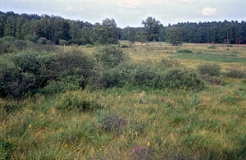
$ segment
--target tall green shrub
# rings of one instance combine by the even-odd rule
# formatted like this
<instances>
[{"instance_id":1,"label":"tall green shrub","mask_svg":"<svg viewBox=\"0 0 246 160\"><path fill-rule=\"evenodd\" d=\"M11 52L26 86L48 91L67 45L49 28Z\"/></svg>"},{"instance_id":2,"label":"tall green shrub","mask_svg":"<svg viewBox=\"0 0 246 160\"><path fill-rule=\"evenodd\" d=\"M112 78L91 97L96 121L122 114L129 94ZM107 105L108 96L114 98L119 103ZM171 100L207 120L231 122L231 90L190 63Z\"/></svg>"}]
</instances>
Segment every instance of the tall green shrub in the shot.
<instances>
[{"instance_id":1,"label":"tall green shrub","mask_svg":"<svg viewBox=\"0 0 246 160\"><path fill-rule=\"evenodd\" d=\"M182 88L196 90L198 91L203 89L205 88L205 84L204 83L198 76L195 72L191 71L184 70L178 69L171 69L164 75L163 80L163 87L166 88L180 89Z\"/></svg>"},{"instance_id":2,"label":"tall green shrub","mask_svg":"<svg viewBox=\"0 0 246 160\"><path fill-rule=\"evenodd\" d=\"M31 74L33 74L35 78L35 84L36 88L42 87L46 85L48 80L47 75L49 71L47 70L47 66L52 65L50 64L55 63L55 58L53 53L45 52L25 51L27 52L21 52L12 57L11 59L15 64L15 65L19 67L21 72Z\"/></svg>"},{"instance_id":3,"label":"tall green shrub","mask_svg":"<svg viewBox=\"0 0 246 160\"><path fill-rule=\"evenodd\" d=\"M81 77L87 78L92 75L92 70L94 66L94 61L90 57L83 53L78 51L73 51L71 52L67 52L61 53L58 55L57 55L55 59L56 63L51 64L49 67L53 75L57 75L57 77L63 76L62 75L74 76L75 75Z\"/></svg>"},{"instance_id":4,"label":"tall green shrub","mask_svg":"<svg viewBox=\"0 0 246 160\"><path fill-rule=\"evenodd\" d=\"M146 86L153 87L153 80L155 79L156 75L156 70L153 66L149 65L133 63L122 63L122 64L116 67L103 71L102 70L96 78L96 85L101 88L101 87L106 88L115 86L118 87L122 87L125 85L130 84L140 86Z\"/></svg>"},{"instance_id":5,"label":"tall green shrub","mask_svg":"<svg viewBox=\"0 0 246 160\"><path fill-rule=\"evenodd\" d=\"M97 62L101 66L105 68L112 68L118 65L126 59L124 58L126 58L124 54L118 47L114 46L106 46L98 49L94 54L94 56Z\"/></svg>"},{"instance_id":6,"label":"tall green shrub","mask_svg":"<svg viewBox=\"0 0 246 160\"><path fill-rule=\"evenodd\" d=\"M27 73L21 72L20 68L10 61L9 61L6 59L1 59L0 62L0 97L8 97L6 96L20 97L22 96L35 86L35 76L31 73Z\"/></svg>"}]
</instances>

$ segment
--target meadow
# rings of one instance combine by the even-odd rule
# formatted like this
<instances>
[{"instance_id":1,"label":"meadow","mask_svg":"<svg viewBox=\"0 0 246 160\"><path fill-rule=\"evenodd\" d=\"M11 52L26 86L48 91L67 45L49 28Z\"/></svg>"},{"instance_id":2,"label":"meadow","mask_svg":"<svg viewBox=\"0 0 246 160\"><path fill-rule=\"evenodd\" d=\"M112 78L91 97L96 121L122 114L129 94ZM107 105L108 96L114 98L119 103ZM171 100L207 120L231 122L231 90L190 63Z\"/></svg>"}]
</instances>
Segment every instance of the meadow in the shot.
<instances>
[{"instance_id":1,"label":"meadow","mask_svg":"<svg viewBox=\"0 0 246 160\"><path fill-rule=\"evenodd\" d=\"M41 51L22 51L0 55L1 72L5 71L0 77L0 85L9 87L1 87L1 92L5 91L0 100L0 132L0 159L110 159L131 160L166 159L171 160L188 159L206 159L246 159L246 46L242 45L212 44L184 44L175 47L165 43L151 43L147 46L140 43L130 44L126 41L117 46L109 47L91 46L71 46L61 47L57 50ZM3 75L13 73L16 64L18 65L22 78L29 79L21 82L22 86L18 87L19 81L10 81L5 84ZM29 63L28 58L35 60L40 63Z\"/></svg>"}]
</instances>

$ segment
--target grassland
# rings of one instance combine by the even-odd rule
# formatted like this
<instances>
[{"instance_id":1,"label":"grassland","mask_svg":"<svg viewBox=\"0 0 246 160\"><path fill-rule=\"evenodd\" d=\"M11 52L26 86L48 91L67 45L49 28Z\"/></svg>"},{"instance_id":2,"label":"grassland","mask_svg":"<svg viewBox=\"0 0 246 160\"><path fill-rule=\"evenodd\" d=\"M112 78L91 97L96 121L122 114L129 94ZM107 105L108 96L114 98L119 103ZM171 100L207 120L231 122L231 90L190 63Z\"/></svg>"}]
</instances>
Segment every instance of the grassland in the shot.
<instances>
[{"instance_id":1,"label":"grassland","mask_svg":"<svg viewBox=\"0 0 246 160\"><path fill-rule=\"evenodd\" d=\"M181 68L198 71L197 67L202 64L215 63L221 67L221 72L218 78L224 83L218 84L206 82L206 88L198 92L184 87L176 89L165 88L157 89L146 86L135 86L127 83L122 87L112 87L105 89L99 89L89 85L82 89L67 90L62 92L51 92L57 89L56 85L50 85L24 99L0 99L1 110L0 121L0 159L127 159L174 159L246 159L246 77L239 78L231 77L226 74L232 70L239 70L246 74L246 46L207 44L184 44L180 46L173 46L163 43L151 43L147 46L137 43L129 48L121 48L129 57L128 61L147 64L156 64L163 59L170 59L181 64ZM80 46L75 49L91 55L96 47L88 48ZM74 50L76 47L66 47L66 50Z\"/></svg>"}]
</instances>

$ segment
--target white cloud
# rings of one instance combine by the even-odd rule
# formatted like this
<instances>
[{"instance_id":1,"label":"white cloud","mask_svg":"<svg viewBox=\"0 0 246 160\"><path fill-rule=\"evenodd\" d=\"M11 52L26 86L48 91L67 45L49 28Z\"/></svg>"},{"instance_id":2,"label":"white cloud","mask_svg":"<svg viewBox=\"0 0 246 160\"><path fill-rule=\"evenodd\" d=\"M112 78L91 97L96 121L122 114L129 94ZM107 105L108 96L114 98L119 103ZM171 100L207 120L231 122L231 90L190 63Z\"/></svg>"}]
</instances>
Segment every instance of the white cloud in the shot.
<instances>
[{"instance_id":1,"label":"white cloud","mask_svg":"<svg viewBox=\"0 0 246 160\"><path fill-rule=\"evenodd\" d=\"M217 13L217 9L216 8L206 7L202 9L202 14L206 16L211 16L216 14Z\"/></svg>"},{"instance_id":2,"label":"white cloud","mask_svg":"<svg viewBox=\"0 0 246 160\"><path fill-rule=\"evenodd\" d=\"M121 28L128 25L133 26L141 26L141 21L147 17L152 16L161 21L166 25L169 23L173 24L177 22L192 21L192 22L216 20L222 20L226 19L231 20L246 20L246 12L245 10L246 0L175 0L105 0L101 1L97 0L0 0L0 11L6 12L9 11L13 11L17 13L39 14L57 15L63 17L63 18L87 21L92 23L99 22L105 18L114 18ZM222 2L226 2L222 6Z\"/></svg>"},{"instance_id":3,"label":"white cloud","mask_svg":"<svg viewBox=\"0 0 246 160\"><path fill-rule=\"evenodd\" d=\"M175 1L187 3L191 3L192 0L177 0Z\"/></svg>"},{"instance_id":4,"label":"white cloud","mask_svg":"<svg viewBox=\"0 0 246 160\"><path fill-rule=\"evenodd\" d=\"M74 9L70 6L69 6L65 8L65 11L72 11Z\"/></svg>"}]
</instances>

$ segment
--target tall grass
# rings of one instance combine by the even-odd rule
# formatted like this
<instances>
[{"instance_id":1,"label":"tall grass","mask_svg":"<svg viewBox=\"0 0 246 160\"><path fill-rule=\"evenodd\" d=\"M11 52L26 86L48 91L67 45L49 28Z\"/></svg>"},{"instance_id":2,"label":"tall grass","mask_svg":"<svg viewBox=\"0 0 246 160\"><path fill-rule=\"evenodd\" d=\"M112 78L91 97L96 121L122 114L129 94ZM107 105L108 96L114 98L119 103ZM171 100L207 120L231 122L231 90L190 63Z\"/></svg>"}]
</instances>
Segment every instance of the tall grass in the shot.
<instances>
[{"instance_id":1,"label":"tall grass","mask_svg":"<svg viewBox=\"0 0 246 160\"><path fill-rule=\"evenodd\" d=\"M245 155L243 151L245 136L244 104L246 100L242 93L231 93L233 91L223 94L224 88L221 87L216 90L203 91L200 93L191 92L184 89L178 92L173 90L157 91L141 91L136 88L135 92L117 88L107 89L107 92L101 91L88 92L87 90L83 91L72 91L68 95L78 95L77 100L81 99L85 94L90 97L97 96L94 100L105 107L96 109L96 111L78 112L77 108L70 110L66 109L67 104L61 103L63 99L59 98L68 94L64 93L56 98L46 98L38 97L39 102L34 99L17 103L22 109L8 116L1 128L4 132L1 133L1 138L15 148L11 153L11 157L16 160L19 156L23 159L39 158L64 159L74 159L103 157L111 159L119 157L123 159L129 159L139 157L148 157L155 159L176 158L178 157L186 159L205 159L214 158L218 159L243 158ZM64 110L55 107L64 105ZM5 147L4 153L10 153ZM232 100L235 95L236 100Z\"/></svg>"}]
</instances>

